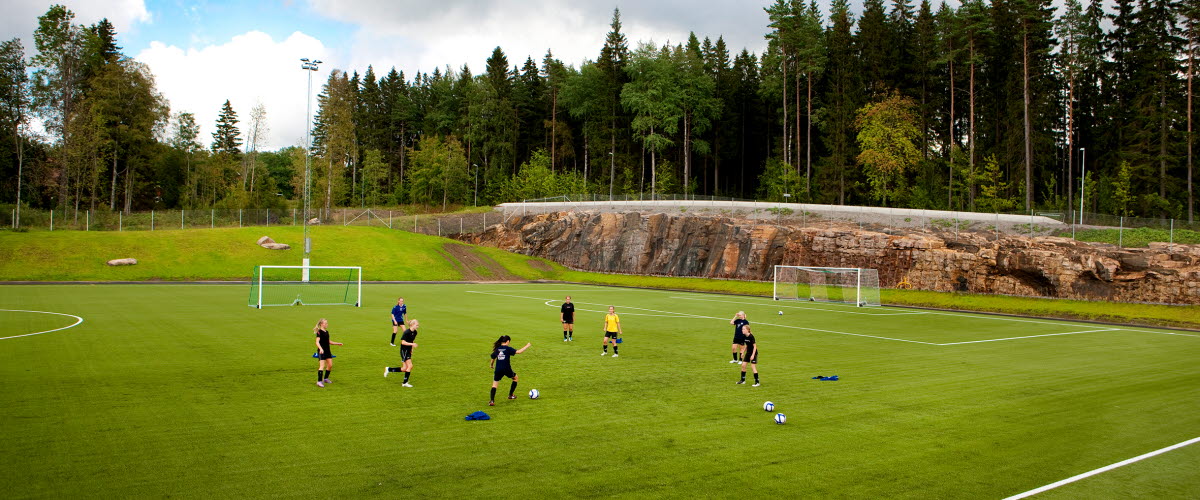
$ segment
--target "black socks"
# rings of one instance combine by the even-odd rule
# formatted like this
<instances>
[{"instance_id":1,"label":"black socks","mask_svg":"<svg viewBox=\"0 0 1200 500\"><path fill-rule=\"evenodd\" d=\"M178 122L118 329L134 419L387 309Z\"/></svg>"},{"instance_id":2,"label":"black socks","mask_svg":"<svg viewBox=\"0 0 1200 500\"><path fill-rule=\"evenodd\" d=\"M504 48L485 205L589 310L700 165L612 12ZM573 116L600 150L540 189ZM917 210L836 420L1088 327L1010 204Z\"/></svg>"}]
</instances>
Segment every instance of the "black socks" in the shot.
<instances>
[{"instance_id":1,"label":"black socks","mask_svg":"<svg viewBox=\"0 0 1200 500\"><path fill-rule=\"evenodd\" d=\"M411 372L404 372L404 378L403 383L407 383L409 379Z\"/></svg>"},{"instance_id":2,"label":"black socks","mask_svg":"<svg viewBox=\"0 0 1200 500\"><path fill-rule=\"evenodd\" d=\"M396 336L396 333L394 332L391 337L391 339L390 343L394 345Z\"/></svg>"},{"instance_id":3,"label":"black socks","mask_svg":"<svg viewBox=\"0 0 1200 500\"><path fill-rule=\"evenodd\" d=\"M568 331L564 329L563 334L564 339L567 339L568 337Z\"/></svg>"},{"instance_id":4,"label":"black socks","mask_svg":"<svg viewBox=\"0 0 1200 500\"><path fill-rule=\"evenodd\" d=\"M324 378L327 379L329 379L331 374L332 369L327 369L325 372Z\"/></svg>"},{"instance_id":5,"label":"black socks","mask_svg":"<svg viewBox=\"0 0 1200 500\"><path fill-rule=\"evenodd\" d=\"M759 383L759 375L758 373L754 373L754 379L756 383Z\"/></svg>"},{"instance_id":6,"label":"black socks","mask_svg":"<svg viewBox=\"0 0 1200 500\"><path fill-rule=\"evenodd\" d=\"M494 401L497 388L496 387L492 387L490 393L490 401Z\"/></svg>"},{"instance_id":7,"label":"black socks","mask_svg":"<svg viewBox=\"0 0 1200 500\"><path fill-rule=\"evenodd\" d=\"M606 344L604 344L603 349L606 354L608 351L608 345ZM615 347L614 348L615 350Z\"/></svg>"},{"instance_id":8,"label":"black socks","mask_svg":"<svg viewBox=\"0 0 1200 500\"><path fill-rule=\"evenodd\" d=\"M514 395L516 387L517 387L517 382L513 381L510 386L510 392L509 396L511 397Z\"/></svg>"},{"instance_id":9,"label":"black socks","mask_svg":"<svg viewBox=\"0 0 1200 500\"><path fill-rule=\"evenodd\" d=\"M322 381L324 378L324 371L322 370L318 370L318 375L317 379L318 381Z\"/></svg>"},{"instance_id":10,"label":"black socks","mask_svg":"<svg viewBox=\"0 0 1200 500\"><path fill-rule=\"evenodd\" d=\"M746 373L743 371L742 373L741 371L741 376L740 380L744 382L746 377Z\"/></svg>"}]
</instances>

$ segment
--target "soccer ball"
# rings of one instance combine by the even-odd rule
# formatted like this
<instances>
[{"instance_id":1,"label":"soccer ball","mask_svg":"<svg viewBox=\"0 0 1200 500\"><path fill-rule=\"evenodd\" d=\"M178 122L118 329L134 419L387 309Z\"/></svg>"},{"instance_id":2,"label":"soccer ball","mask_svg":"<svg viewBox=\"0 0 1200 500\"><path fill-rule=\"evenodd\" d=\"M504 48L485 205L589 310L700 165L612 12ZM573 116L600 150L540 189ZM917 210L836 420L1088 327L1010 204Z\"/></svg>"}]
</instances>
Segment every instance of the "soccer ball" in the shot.
<instances>
[{"instance_id":1,"label":"soccer ball","mask_svg":"<svg viewBox=\"0 0 1200 500\"><path fill-rule=\"evenodd\" d=\"M763 404L763 410L769 412L774 410L774 406L773 402L768 401Z\"/></svg>"},{"instance_id":2,"label":"soccer ball","mask_svg":"<svg viewBox=\"0 0 1200 500\"><path fill-rule=\"evenodd\" d=\"M783 315L783 312L782 311L778 311L778 315Z\"/></svg>"},{"instance_id":3,"label":"soccer ball","mask_svg":"<svg viewBox=\"0 0 1200 500\"><path fill-rule=\"evenodd\" d=\"M537 399L540 395L539 391L536 389L531 389L529 393L529 398L532 399Z\"/></svg>"},{"instance_id":4,"label":"soccer ball","mask_svg":"<svg viewBox=\"0 0 1200 500\"><path fill-rule=\"evenodd\" d=\"M774 419L777 424L784 424L786 421L786 417L785 415L781 413L777 413Z\"/></svg>"}]
</instances>

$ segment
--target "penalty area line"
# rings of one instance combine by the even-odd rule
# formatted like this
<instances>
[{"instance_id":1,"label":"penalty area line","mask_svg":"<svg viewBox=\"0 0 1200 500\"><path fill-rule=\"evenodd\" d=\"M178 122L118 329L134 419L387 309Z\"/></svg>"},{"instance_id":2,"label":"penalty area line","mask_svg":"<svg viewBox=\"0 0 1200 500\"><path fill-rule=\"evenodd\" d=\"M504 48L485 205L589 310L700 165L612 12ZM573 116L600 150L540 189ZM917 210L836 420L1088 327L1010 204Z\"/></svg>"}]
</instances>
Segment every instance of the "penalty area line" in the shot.
<instances>
[{"instance_id":1,"label":"penalty area line","mask_svg":"<svg viewBox=\"0 0 1200 500\"><path fill-rule=\"evenodd\" d=\"M0 311L11 312L21 312L41 314L47 314L71 317L76 319L76 322L68 326L60 328L44 331L26 334L4 337L0 337L0 340L10 339L37 335L54 332L71 328L80 324L84 321L82 317L69 314L43 311L23 310L0 309Z\"/></svg>"},{"instance_id":2,"label":"penalty area line","mask_svg":"<svg viewBox=\"0 0 1200 500\"><path fill-rule=\"evenodd\" d=\"M1121 330L1116 328L1111 328L1109 329L1100 329L1080 331L1059 333L1036 335L1014 337L1006 338L990 339L971 341L944 343L940 343L935 345L944 346L978 343L993 342L1043 337L1068 335L1115 331Z\"/></svg>"},{"instance_id":3,"label":"penalty area line","mask_svg":"<svg viewBox=\"0 0 1200 500\"><path fill-rule=\"evenodd\" d=\"M1200 436L1189 440L1141 455L1113 464L1090 471L1047 485L1008 497L1003 500L1016 500L1028 497L1105 472L1161 454L1199 442L1200 442Z\"/></svg>"}]
</instances>

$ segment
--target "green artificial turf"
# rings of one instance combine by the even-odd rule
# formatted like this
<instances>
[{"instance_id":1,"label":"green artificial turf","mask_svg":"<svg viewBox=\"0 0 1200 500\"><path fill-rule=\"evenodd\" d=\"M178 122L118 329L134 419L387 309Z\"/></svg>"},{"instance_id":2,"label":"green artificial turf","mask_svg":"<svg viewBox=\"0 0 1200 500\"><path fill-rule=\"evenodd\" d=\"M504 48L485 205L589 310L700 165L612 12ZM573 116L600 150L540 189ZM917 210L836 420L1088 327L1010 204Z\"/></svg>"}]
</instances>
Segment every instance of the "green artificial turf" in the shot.
<instances>
[{"instance_id":1,"label":"green artificial turf","mask_svg":"<svg viewBox=\"0 0 1200 500\"><path fill-rule=\"evenodd\" d=\"M1002 498L1193 438L1200 424L1200 334L894 308L861 308L736 296L562 284L366 285L363 309L343 306L245 307L248 285L0 285L0 309L51 311L81 316L83 324L53 333L0 340L5 357L0 405L7 470L0 485L12 497L362 498L439 497L693 497ZM1049 497L1196 498L1200 493L1195 444L1054 490ZM412 318L422 322L410 388L401 388L399 374L383 377L383 367L399 365L386 317L397 296L404 296ZM487 354L500 333L513 334L515 345L534 344L512 362L521 379L517 399L486 406L491 377ZM730 319L737 310L746 310L759 342L763 387L736 385L738 366L729 363ZM331 386L317 388L311 327L321 317L328 318L336 356ZM75 319L0 310L3 337L68 326ZM599 355L601 310L615 304L625 331L620 358ZM557 301L570 293L578 305L575 342L562 343ZM770 399L789 420L778 426L760 405ZM490 413L492 421L467 423L462 417L478 409ZM809 377L836 374L840 382L819 382ZM536 402L524 396L533 387L543 394Z\"/></svg>"}]
</instances>

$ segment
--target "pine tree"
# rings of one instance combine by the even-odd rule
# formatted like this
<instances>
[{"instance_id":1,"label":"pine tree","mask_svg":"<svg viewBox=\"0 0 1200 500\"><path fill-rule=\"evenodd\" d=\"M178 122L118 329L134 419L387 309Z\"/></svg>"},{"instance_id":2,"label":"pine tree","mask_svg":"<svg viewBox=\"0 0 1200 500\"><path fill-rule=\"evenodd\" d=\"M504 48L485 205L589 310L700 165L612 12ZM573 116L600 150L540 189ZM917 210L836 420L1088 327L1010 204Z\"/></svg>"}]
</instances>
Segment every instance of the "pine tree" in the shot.
<instances>
[{"instance_id":1,"label":"pine tree","mask_svg":"<svg viewBox=\"0 0 1200 500\"><path fill-rule=\"evenodd\" d=\"M237 113L233 109L228 98L224 103L216 121L216 129L212 134L213 140L211 149L214 154L219 154L223 153L236 158L240 156L241 152L239 148L242 143L237 125L238 121Z\"/></svg>"},{"instance_id":2,"label":"pine tree","mask_svg":"<svg viewBox=\"0 0 1200 500\"><path fill-rule=\"evenodd\" d=\"M828 58L826 73L828 78L825 111L822 122L829 152L827 163L836 176L837 204L846 204L848 182L852 183L854 179L847 179L855 154L853 144L853 118L858 105L861 86L859 57L855 50L852 32L854 21L850 14L847 0L834 0L831 13L831 26L826 37Z\"/></svg>"}]
</instances>

